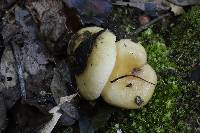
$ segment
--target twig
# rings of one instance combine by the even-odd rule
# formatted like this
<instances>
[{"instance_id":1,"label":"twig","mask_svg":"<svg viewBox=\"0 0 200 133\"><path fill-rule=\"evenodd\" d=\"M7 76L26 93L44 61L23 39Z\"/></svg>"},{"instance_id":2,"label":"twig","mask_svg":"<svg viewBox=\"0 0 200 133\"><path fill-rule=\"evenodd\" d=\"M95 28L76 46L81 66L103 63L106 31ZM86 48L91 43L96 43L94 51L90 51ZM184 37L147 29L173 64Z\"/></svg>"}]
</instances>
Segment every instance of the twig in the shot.
<instances>
[{"instance_id":1,"label":"twig","mask_svg":"<svg viewBox=\"0 0 200 133\"><path fill-rule=\"evenodd\" d=\"M24 100L26 100L26 90L25 86L24 73L23 75L24 68L21 61L20 54L20 49L18 45L13 42L12 41L11 45L13 52L14 56L17 66L18 80L19 80L21 95Z\"/></svg>"},{"instance_id":2,"label":"twig","mask_svg":"<svg viewBox=\"0 0 200 133\"><path fill-rule=\"evenodd\" d=\"M162 15L154 19L147 24L143 26L140 27L134 31L135 36L136 35L144 30L148 28L153 24L162 19L165 17L172 15L169 13L166 14Z\"/></svg>"},{"instance_id":3,"label":"twig","mask_svg":"<svg viewBox=\"0 0 200 133\"><path fill-rule=\"evenodd\" d=\"M156 6L154 8L154 10L170 10L170 7L166 6L164 6L164 3L166 2L157 2L156 0L152 1L142 0L130 0L128 3L128 1L126 2L122 0L118 0L114 2L111 4L118 6L124 6L138 8L142 10L143 11L147 11L146 5L152 6L152 5Z\"/></svg>"},{"instance_id":4,"label":"twig","mask_svg":"<svg viewBox=\"0 0 200 133\"><path fill-rule=\"evenodd\" d=\"M127 77L135 77L144 81L150 84L155 85L157 85L153 83L142 78L138 76L134 75L125 75L118 77L115 79L109 82L113 83L120 79Z\"/></svg>"},{"instance_id":5,"label":"twig","mask_svg":"<svg viewBox=\"0 0 200 133\"><path fill-rule=\"evenodd\" d=\"M118 0L118 1L113 2L112 4L118 6L124 6L135 7L139 8L143 10L145 9L144 5L145 1L143 0L134 0L133 2L133 0L130 2L126 2Z\"/></svg>"}]
</instances>

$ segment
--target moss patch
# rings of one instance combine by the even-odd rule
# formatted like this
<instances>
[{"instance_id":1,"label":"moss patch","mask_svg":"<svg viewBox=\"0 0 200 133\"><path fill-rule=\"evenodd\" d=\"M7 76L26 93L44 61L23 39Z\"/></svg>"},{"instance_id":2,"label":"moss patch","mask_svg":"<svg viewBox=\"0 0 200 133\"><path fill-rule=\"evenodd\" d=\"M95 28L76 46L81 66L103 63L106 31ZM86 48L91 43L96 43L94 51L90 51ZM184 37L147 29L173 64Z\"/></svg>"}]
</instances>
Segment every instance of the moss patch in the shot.
<instances>
[{"instance_id":1,"label":"moss patch","mask_svg":"<svg viewBox=\"0 0 200 133\"><path fill-rule=\"evenodd\" d=\"M108 132L115 132L120 129L124 132L128 133L137 132L200 132L200 112L199 108L200 104L200 86L198 83L189 80L188 76L192 70L192 65L200 63L200 35L200 6L195 6L188 12L177 20L175 26L170 30L172 31L171 35L168 39L168 41L170 37L170 44L167 48L165 45L165 39L162 38L162 36L155 33L150 29L147 30L140 35L139 39L140 41L146 49L148 54L148 63L151 64L156 71L158 75L158 83L153 96L149 103L146 106L139 110L125 111L115 114L106 130Z\"/></svg>"},{"instance_id":2,"label":"moss patch","mask_svg":"<svg viewBox=\"0 0 200 133\"><path fill-rule=\"evenodd\" d=\"M171 50L172 48L171 55L172 59L173 59L177 66L178 71L181 73L190 74L192 70L193 70L192 65L200 63L200 52L199 54L200 48L200 6L194 6L191 10L178 19L178 20L172 30L171 41ZM199 110L200 102L200 85L197 83L193 81L189 82L188 80L184 79L183 79L181 83L181 91L177 98L177 102L176 113L174 116L175 125L176 124L180 127L178 130L193 131L199 132L200 130L200 108Z\"/></svg>"},{"instance_id":3,"label":"moss patch","mask_svg":"<svg viewBox=\"0 0 200 133\"><path fill-rule=\"evenodd\" d=\"M135 36L132 34L135 32L133 32L139 24L138 23L138 17L141 13L141 11L140 10L129 7L120 7L116 6L118 7L113 7L113 10L108 19L108 21L105 25L105 28L109 28L109 30L110 30L116 35L118 40L122 38L130 38L135 39Z\"/></svg>"},{"instance_id":4,"label":"moss patch","mask_svg":"<svg viewBox=\"0 0 200 133\"><path fill-rule=\"evenodd\" d=\"M200 47L200 6L194 6L191 11L186 13L186 14L179 19L178 20L172 30L171 42L172 44L171 49L172 47L172 55L173 59L177 62L180 70L186 72L191 70L191 68L192 64L196 64L200 62L200 53L199 55Z\"/></svg>"},{"instance_id":5,"label":"moss patch","mask_svg":"<svg viewBox=\"0 0 200 133\"><path fill-rule=\"evenodd\" d=\"M171 62L168 56L168 52L163 40L159 35L155 34L150 30L150 29L143 33L139 39L143 45L146 49L148 54L148 63L153 66L153 67L156 71L158 75L159 80L154 94L152 98L148 104L143 108L139 110L135 110L125 112L129 114L128 118L126 122L119 123L119 128L123 130L121 131L128 132L144 132L148 131L157 132L172 131L174 130L173 125L173 114L175 113L176 99L177 96L179 92L179 85L180 79L169 74L167 72L172 70L175 71L175 63ZM117 118L113 125L115 122L119 122ZM115 130L114 128L111 129Z\"/></svg>"}]
</instances>

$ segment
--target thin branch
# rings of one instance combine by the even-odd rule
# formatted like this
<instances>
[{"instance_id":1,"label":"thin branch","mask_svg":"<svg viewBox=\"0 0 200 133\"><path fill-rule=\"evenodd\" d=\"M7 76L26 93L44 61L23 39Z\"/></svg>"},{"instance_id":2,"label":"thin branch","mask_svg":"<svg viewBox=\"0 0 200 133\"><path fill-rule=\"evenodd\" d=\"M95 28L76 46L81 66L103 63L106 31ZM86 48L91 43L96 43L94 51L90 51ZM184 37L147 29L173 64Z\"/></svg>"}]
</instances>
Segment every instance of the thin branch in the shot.
<instances>
[{"instance_id":1,"label":"thin branch","mask_svg":"<svg viewBox=\"0 0 200 133\"><path fill-rule=\"evenodd\" d=\"M136 7L143 10L145 9L144 5L145 1L143 0L134 0L133 2L133 0L130 2L126 2L118 0L114 2L111 4L118 6L123 6Z\"/></svg>"},{"instance_id":2,"label":"thin branch","mask_svg":"<svg viewBox=\"0 0 200 133\"><path fill-rule=\"evenodd\" d=\"M116 82L116 81L126 77L135 77L144 81L150 84L155 85L157 85L153 83L142 78L138 76L134 75L124 75L119 77L118 77L115 79L109 82L113 83Z\"/></svg>"},{"instance_id":3,"label":"thin branch","mask_svg":"<svg viewBox=\"0 0 200 133\"><path fill-rule=\"evenodd\" d=\"M151 21L145 25L140 27L134 31L135 36L136 35L144 30L148 28L155 23L160 20L163 19L163 18L171 15L170 13L166 13L168 14L164 14L160 16L159 16Z\"/></svg>"}]
</instances>

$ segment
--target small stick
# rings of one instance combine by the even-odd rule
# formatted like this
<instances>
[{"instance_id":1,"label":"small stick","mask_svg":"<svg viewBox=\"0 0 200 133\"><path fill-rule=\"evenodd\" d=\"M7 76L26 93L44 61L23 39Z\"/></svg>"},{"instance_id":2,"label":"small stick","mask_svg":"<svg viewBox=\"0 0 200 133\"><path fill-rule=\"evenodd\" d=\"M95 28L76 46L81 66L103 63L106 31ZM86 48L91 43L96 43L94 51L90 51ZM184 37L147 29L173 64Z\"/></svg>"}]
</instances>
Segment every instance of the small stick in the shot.
<instances>
[{"instance_id":1,"label":"small stick","mask_svg":"<svg viewBox=\"0 0 200 133\"><path fill-rule=\"evenodd\" d=\"M139 8L143 10L145 9L144 4L145 3L144 0L133 0L135 1L132 0L132 2L127 2L119 1L119 0L111 4L118 6L124 6L135 7Z\"/></svg>"},{"instance_id":2,"label":"small stick","mask_svg":"<svg viewBox=\"0 0 200 133\"><path fill-rule=\"evenodd\" d=\"M26 92L25 83L24 76L23 72L24 70L21 60L20 55L20 50L18 46L16 46L18 45L12 42L11 44L13 45L11 45L15 59L17 66L18 80L19 80L21 95L24 99L25 101L26 99Z\"/></svg>"},{"instance_id":3,"label":"small stick","mask_svg":"<svg viewBox=\"0 0 200 133\"><path fill-rule=\"evenodd\" d=\"M167 14L164 14L160 16L159 16L151 21L145 25L142 26L135 30L133 34L136 35L144 30L148 28L153 24L162 19L165 17L172 15L169 13L165 13ZM114 3L111 4L115 5L126 6L135 7L139 8L140 6L140 9L144 10L144 7L142 6L144 3L144 1L140 1L136 0L133 2L128 2L118 1ZM139 5L139 7L135 6L138 5Z\"/></svg>"},{"instance_id":4,"label":"small stick","mask_svg":"<svg viewBox=\"0 0 200 133\"><path fill-rule=\"evenodd\" d=\"M148 28L153 24L162 19L165 17L170 16L170 13L166 13L168 14L164 14L160 16L159 16L151 21L145 25L140 27L134 31L135 36L136 35L144 30Z\"/></svg>"},{"instance_id":5,"label":"small stick","mask_svg":"<svg viewBox=\"0 0 200 133\"><path fill-rule=\"evenodd\" d=\"M135 77L140 79L150 84L155 85L157 85L144 79L138 76L134 75L124 75L119 77L118 77L115 79L109 82L113 83L120 79L127 77Z\"/></svg>"}]
</instances>

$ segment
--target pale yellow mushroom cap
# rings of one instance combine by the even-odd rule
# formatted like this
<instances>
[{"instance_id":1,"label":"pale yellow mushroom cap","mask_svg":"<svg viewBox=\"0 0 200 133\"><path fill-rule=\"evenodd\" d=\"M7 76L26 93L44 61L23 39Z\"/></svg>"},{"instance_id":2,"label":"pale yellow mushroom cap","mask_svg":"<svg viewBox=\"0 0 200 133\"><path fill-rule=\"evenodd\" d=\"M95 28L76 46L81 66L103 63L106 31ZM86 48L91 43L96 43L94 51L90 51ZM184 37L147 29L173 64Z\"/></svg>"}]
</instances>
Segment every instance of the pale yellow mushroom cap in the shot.
<instances>
[{"instance_id":1,"label":"pale yellow mushroom cap","mask_svg":"<svg viewBox=\"0 0 200 133\"><path fill-rule=\"evenodd\" d=\"M141 44L138 44L126 39L123 39L116 43L117 49L117 58L115 66L113 71L109 79L109 80L103 90L102 94L101 94L104 100L108 103L115 106L124 108L129 109L134 109L139 108L145 105L149 100L151 98L155 88L155 85L157 81L157 77L155 72L150 65L147 64L145 65L147 59L145 50ZM120 77L124 77L123 78L119 78ZM113 81L113 83L110 82Z\"/></svg>"},{"instance_id":2,"label":"pale yellow mushroom cap","mask_svg":"<svg viewBox=\"0 0 200 133\"><path fill-rule=\"evenodd\" d=\"M147 61L147 56L146 52L144 48L141 44L133 42L129 39L121 39L120 41L116 42L117 52L117 60L116 58L117 64L116 62L115 68L117 68L118 69L114 69L112 75L113 76L115 75L116 77L119 76L127 74L131 74L133 68L139 68L143 66Z\"/></svg>"},{"instance_id":3,"label":"pale yellow mushroom cap","mask_svg":"<svg viewBox=\"0 0 200 133\"><path fill-rule=\"evenodd\" d=\"M97 99L100 95L112 72L116 59L116 47L115 45L116 37L114 34L107 30L105 30L99 35L97 37L91 53L90 54L87 61L87 65L83 72L75 76L77 84L78 89L79 89L81 94L85 99L89 100L93 100ZM102 30L102 28L95 27L91 27L89 28L85 28L78 32L79 36L80 35L84 33L84 31L88 31L93 33L98 32ZM80 37L83 39L77 40L76 39L75 45L76 49L84 38Z\"/></svg>"},{"instance_id":4,"label":"pale yellow mushroom cap","mask_svg":"<svg viewBox=\"0 0 200 133\"><path fill-rule=\"evenodd\" d=\"M102 94L101 94L104 100L108 103L115 106L128 109L136 109L141 107L147 104L147 103L150 99L151 98L155 88L155 86L157 82L157 77L155 72L151 67L151 66L147 64L143 67L142 67L140 71L138 71L135 75L142 78L146 80L146 81L143 80L139 78L130 76L118 80L112 83L110 82L108 82L103 90ZM111 77L110 80L113 80Z\"/></svg>"}]
</instances>

